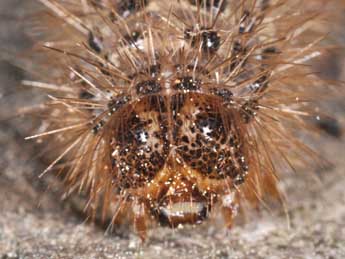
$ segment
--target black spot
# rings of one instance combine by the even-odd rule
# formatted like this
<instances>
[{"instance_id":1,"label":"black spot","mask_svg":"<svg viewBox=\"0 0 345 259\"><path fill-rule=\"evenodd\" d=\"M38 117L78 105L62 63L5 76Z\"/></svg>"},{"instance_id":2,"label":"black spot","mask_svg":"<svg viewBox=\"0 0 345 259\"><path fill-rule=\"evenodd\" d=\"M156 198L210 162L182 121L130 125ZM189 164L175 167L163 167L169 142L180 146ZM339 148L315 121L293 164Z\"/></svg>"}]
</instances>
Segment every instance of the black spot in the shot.
<instances>
[{"instance_id":1,"label":"black spot","mask_svg":"<svg viewBox=\"0 0 345 259\"><path fill-rule=\"evenodd\" d=\"M160 83L155 80L147 80L149 81L144 81L137 84L136 86L137 94L145 95L150 94L158 93L161 89L161 87Z\"/></svg>"},{"instance_id":2,"label":"black spot","mask_svg":"<svg viewBox=\"0 0 345 259\"><path fill-rule=\"evenodd\" d=\"M98 38L94 36L92 32L89 32L88 39L88 43L91 48L98 53L100 53L102 50L102 46L101 39Z\"/></svg>"},{"instance_id":3,"label":"black spot","mask_svg":"<svg viewBox=\"0 0 345 259\"><path fill-rule=\"evenodd\" d=\"M273 56L281 53L281 51L275 47L273 45L272 47L268 47L262 50L262 55L261 55L263 60L266 60Z\"/></svg>"},{"instance_id":4,"label":"black spot","mask_svg":"<svg viewBox=\"0 0 345 259\"><path fill-rule=\"evenodd\" d=\"M317 120L317 123L318 127L324 131L331 136L336 138L340 138L342 135L342 131L341 127L336 119L330 118L322 118L319 120Z\"/></svg>"},{"instance_id":5,"label":"black spot","mask_svg":"<svg viewBox=\"0 0 345 259\"><path fill-rule=\"evenodd\" d=\"M193 37L192 33L193 35L193 31L190 29L186 29L184 32L184 39L188 40L192 38ZM180 65L176 65L177 70L181 69L180 68Z\"/></svg>"},{"instance_id":6,"label":"black spot","mask_svg":"<svg viewBox=\"0 0 345 259\"><path fill-rule=\"evenodd\" d=\"M104 121L102 121L98 122L92 129L92 133L94 134L97 134L102 127L103 127L105 123Z\"/></svg>"},{"instance_id":7,"label":"black spot","mask_svg":"<svg viewBox=\"0 0 345 259\"><path fill-rule=\"evenodd\" d=\"M261 92L265 89L267 88L268 84L268 77L265 73L264 75L260 76L256 81L249 85L250 89L253 91L257 92Z\"/></svg>"},{"instance_id":8,"label":"black spot","mask_svg":"<svg viewBox=\"0 0 345 259\"><path fill-rule=\"evenodd\" d=\"M192 31L188 29L184 32L186 41L187 40L191 39L191 46L193 47L197 47L200 43L202 48L205 52L213 53L217 51L219 49L220 45L220 38L217 32L215 31L202 28L202 32L195 35L193 35Z\"/></svg>"},{"instance_id":9,"label":"black spot","mask_svg":"<svg viewBox=\"0 0 345 259\"><path fill-rule=\"evenodd\" d=\"M108 108L111 114L115 112L121 108L131 100L130 96L125 95L122 95L115 97L113 100L108 103Z\"/></svg>"},{"instance_id":10,"label":"black spot","mask_svg":"<svg viewBox=\"0 0 345 259\"><path fill-rule=\"evenodd\" d=\"M263 49L262 53L265 54L273 54L280 53L280 52L276 47L272 46L273 47L268 47L264 49Z\"/></svg>"},{"instance_id":11,"label":"black spot","mask_svg":"<svg viewBox=\"0 0 345 259\"><path fill-rule=\"evenodd\" d=\"M189 138L186 136L184 136L181 138L182 142L189 143Z\"/></svg>"},{"instance_id":12,"label":"black spot","mask_svg":"<svg viewBox=\"0 0 345 259\"><path fill-rule=\"evenodd\" d=\"M220 38L217 33L216 31L207 31L202 33L202 48L206 51L214 52L218 50L220 46Z\"/></svg>"},{"instance_id":13,"label":"black spot","mask_svg":"<svg viewBox=\"0 0 345 259\"><path fill-rule=\"evenodd\" d=\"M204 132L205 127L206 128L211 131L210 132L206 134L210 137L214 137L218 136L223 129L223 123L221 118L219 114L215 115L216 114L208 114L204 113L206 114L198 114L197 117L196 121L196 125L200 131L200 132Z\"/></svg>"},{"instance_id":14,"label":"black spot","mask_svg":"<svg viewBox=\"0 0 345 259\"><path fill-rule=\"evenodd\" d=\"M213 94L223 98L224 100L229 101L230 101L233 95L233 94L230 90L223 88L215 88L211 89L211 91Z\"/></svg>"},{"instance_id":15,"label":"black spot","mask_svg":"<svg viewBox=\"0 0 345 259\"><path fill-rule=\"evenodd\" d=\"M249 123L256 115L256 114L259 109L257 100L252 100L244 103L241 108L241 114L243 119L245 123Z\"/></svg>"},{"instance_id":16,"label":"black spot","mask_svg":"<svg viewBox=\"0 0 345 259\"><path fill-rule=\"evenodd\" d=\"M236 185L240 185L244 183L245 181L245 177L242 175L237 175L234 179L234 184Z\"/></svg>"},{"instance_id":17,"label":"black spot","mask_svg":"<svg viewBox=\"0 0 345 259\"><path fill-rule=\"evenodd\" d=\"M147 132L142 128L139 128L134 131L134 134L137 144L142 145L140 144L144 144L146 143L149 136Z\"/></svg>"},{"instance_id":18,"label":"black spot","mask_svg":"<svg viewBox=\"0 0 345 259\"><path fill-rule=\"evenodd\" d=\"M187 77L180 78L175 81L177 82L174 86L174 88L178 90L191 91L195 91L199 89L200 89L200 81L198 80L194 80L193 77L191 77L187 76Z\"/></svg>"},{"instance_id":19,"label":"black spot","mask_svg":"<svg viewBox=\"0 0 345 259\"><path fill-rule=\"evenodd\" d=\"M239 33L242 33L240 34L244 33L247 27L246 25L246 21L247 21L250 14L249 11L245 10L243 13L242 17L241 17L239 29Z\"/></svg>"},{"instance_id":20,"label":"black spot","mask_svg":"<svg viewBox=\"0 0 345 259\"><path fill-rule=\"evenodd\" d=\"M120 0L118 5L117 7L119 12L122 16L126 17L130 14L132 14L136 12L147 5L148 4L148 0Z\"/></svg>"},{"instance_id":21,"label":"black spot","mask_svg":"<svg viewBox=\"0 0 345 259\"><path fill-rule=\"evenodd\" d=\"M240 42L236 41L235 41L233 45L232 52L233 55L237 55L242 52L244 52L244 48L242 46Z\"/></svg>"},{"instance_id":22,"label":"black spot","mask_svg":"<svg viewBox=\"0 0 345 259\"><path fill-rule=\"evenodd\" d=\"M147 72L148 72L151 77L155 77L160 73L161 69L161 68L160 64L158 64L150 66Z\"/></svg>"},{"instance_id":23,"label":"black spot","mask_svg":"<svg viewBox=\"0 0 345 259\"><path fill-rule=\"evenodd\" d=\"M81 90L79 94L79 98L82 99L91 99L95 96L89 92L85 90Z\"/></svg>"},{"instance_id":24,"label":"black spot","mask_svg":"<svg viewBox=\"0 0 345 259\"><path fill-rule=\"evenodd\" d=\"M140 38L141 37L141 33L138 31L135 31L131 32L131 34L128 34L124 36L124 38L128 43L132 44L136 44L137 42Z\"/></svg>"},{"instance_id":25,"label":"black spot","mask_svg":"<svg viewBox=\"0 0 345 259\"><path fill-rule=\"evenodd\" d=\"M251 13L247 10L244 10L241 18L240 22L245 22L248 18L250 14Z\"/></svg>"}]
</instances>

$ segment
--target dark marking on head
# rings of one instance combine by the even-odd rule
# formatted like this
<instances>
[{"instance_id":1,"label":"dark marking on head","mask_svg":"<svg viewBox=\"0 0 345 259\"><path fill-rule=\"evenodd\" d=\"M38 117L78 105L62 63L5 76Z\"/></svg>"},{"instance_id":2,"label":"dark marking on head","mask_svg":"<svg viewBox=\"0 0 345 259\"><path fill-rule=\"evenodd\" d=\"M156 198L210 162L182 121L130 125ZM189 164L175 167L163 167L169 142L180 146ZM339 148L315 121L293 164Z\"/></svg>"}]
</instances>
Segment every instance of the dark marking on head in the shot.
<instances>
[{"instance_id":1,"label":"dark marking on head","mask_svg":"<svg viewBox=\"0 0 345 259\"><path fill-rule=\"evenodd\" d=\"M131 111L126 115L121 124L115 123L113 138L111 141L112 152L111 150L111 159L114 166L113 170L115 178L121 189L144 187L149 181L153 180L156 175L165 165L169 149L169 140L168 142L166 119L162 114L151 107L150 102L151 97L146 97L132 106ZM166 104L162 103L159 105L163 106Z\"/></svg>"},{"instance_id":2,"label":"dark marking on head","mask_svg":"<svg viewBox=\"0 0 345 259\"><path fill-rule=\"evenodd\" d=\"M188 107L181 109L176 117L176 121L181 121L181 124L176 123L176 132L175 136L178 155L183 159L184 163L204 176L211 179L223 179L230 177L234 182L239 183L238 179L244 179L248 169L240 139L236 130L229 125L225 127L222 115L219 113L214 105L207 105L207 103L193 103L187 102ZM229 117L227 121L231 122L233 120Z\"/></svg>"}]
</instances>

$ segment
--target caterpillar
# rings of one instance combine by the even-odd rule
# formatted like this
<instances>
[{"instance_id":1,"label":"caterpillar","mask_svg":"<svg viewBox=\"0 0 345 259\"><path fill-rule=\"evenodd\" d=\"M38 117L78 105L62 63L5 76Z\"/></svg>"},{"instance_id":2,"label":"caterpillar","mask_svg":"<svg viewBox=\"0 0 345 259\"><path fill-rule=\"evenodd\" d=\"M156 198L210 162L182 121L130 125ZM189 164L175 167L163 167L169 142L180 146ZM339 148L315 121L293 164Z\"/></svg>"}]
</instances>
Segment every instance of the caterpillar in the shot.
<instances>
[{"instance_id":1,"label":"caterpillar","mask_svg":"<svg viewBox=\"0 0 345 259\"><path fill-rule=\"evenodd\" d=\"M225 228L231 228L235 218L242 214L247 206L260 207L266 199L277 199L283 202L284 196L278 187L279 180L287 170L294 171L323 161L303 140L299 133L318 134L318 129L308 122L311 118L318 118L323 114L318 108L318 100L324 95L329 95L336 84L321 79L308 65L313 59L322 56L324 33L316 24L323 19L323 12L312 8L317 1L274 0L180 0L172 1L138 0L119 1L113 0L37 0L53 14L39 19L46 19L47 31L42 45L41 80L22 82L48 92L48 99L32 113L43 121L39 131L26 139L38 139L50 147L49 157L54 157L41 176L51 171L56 171L63 176L67 194L78 192L87 195L86 208L91 218L100 217L115 227L126 219L132 223L137 234L145 241L149 227L158 225L176 228L189 224L197 225L206 221L215 213L222 214Z\"/></svg>"}]
</instances>

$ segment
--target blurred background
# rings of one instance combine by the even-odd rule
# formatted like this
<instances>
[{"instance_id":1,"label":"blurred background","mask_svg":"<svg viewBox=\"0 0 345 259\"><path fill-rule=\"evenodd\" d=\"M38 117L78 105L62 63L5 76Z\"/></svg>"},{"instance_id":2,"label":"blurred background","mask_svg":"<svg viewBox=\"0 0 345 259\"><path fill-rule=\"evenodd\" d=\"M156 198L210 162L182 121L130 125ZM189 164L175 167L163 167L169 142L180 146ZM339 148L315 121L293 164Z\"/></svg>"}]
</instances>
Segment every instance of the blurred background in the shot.
<instances>
[{"instance_id":1,"label":"blurred background","mask_svg":"<svg viewBox=\"0 0 345 259\"><path fill-rule=\"evenodd\" d=\"M61 201L61 190L58 183L51 184L54 178L48 176L43 179L37 179L45 164L40 158L40 151L34 143L25 141L24 137L30 135L37 125L34 120L27 120L15 115L18 108L27 107L39 101L43 94L30 88L23 87L19 82L32 76L25 71L34 69L28 54L39 36L33 27L39 28L39 24L33 24L33 18L42 7L33 0L0 0L0 238L0 259L23 258L209 258L345 258L345 141L342 133L345 126L344 116L345 112L344 91L339 94L339 98L320 105L330 110L334 119L325 119L317 122L326 134L320 141L312 144L321 154L332 162L332 166L317 169L286 177L283 187L288 196L289 221L282 209L260 212L243 226L237 226L229 233L216 224L206 224L197 228L188 227L182 230L158 229L154 230L148 243L142 246L139 239L131 234L117 234L107 235L103 229L96 225L86 224L80 212L69 203ZM345 50L339 49L327 52L323 59L312 64L322 77L332 80L345 80ZM323 24L324 29L330 32L330 44L341 44L345 42L345 32L343 28L345 21L344 4L339 0L329 1L330 10L337 19L331 27Z\"/></svg>"}]
</instances>

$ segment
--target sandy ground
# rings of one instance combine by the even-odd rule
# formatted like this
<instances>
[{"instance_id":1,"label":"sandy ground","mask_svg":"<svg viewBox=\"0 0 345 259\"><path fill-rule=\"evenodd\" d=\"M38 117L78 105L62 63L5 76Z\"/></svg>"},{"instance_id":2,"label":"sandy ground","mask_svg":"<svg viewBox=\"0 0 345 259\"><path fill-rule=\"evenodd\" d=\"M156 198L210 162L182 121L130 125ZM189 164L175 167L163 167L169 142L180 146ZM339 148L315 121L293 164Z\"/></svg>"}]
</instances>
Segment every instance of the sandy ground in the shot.
<instances>
[{"instance_id":1,"label":"sandy ground","mask_svg":"<svg viewBox=\"0 0 345 259\"><path fill-rule=\"evenodd\" d=\"M11 120L1 119L0 126L0 259L31 258L278 258L321 258L338 259L345 258L345 162L344 158L345 142L343 137L326 136L314 145L322 154L333 162L333 166L326 169L301 172L287 177L284 182L284 187L288 195L289 219L288 225L287 215L280 209L274 209L270 212L263 211L249 217L246 224L237 226L229 232L215 224L206 224L197 228L187 228L182 230L156 229L150 233L150 239L143 245L135 235L125 235L105 234L105 230L98 226L84 223L83 217L67 202L62 202L60 192L55 185L49 186L50 176L40 181L37 177L44 167L44 163L38 159L39 150L33 145L23 140L24 136L34 127L31 122L20 118L12 118ZM24 33L25 25L25 14L34 10L31 0L0 0L0 119L8 116L15 108L35 101L35 92L19 87L18 81L29 76L15 65L19 62L13 58L13 53L20 53L31 46L30 38ZM339 122L340 129L345 125L344 120L345 106L341 98L332 102L332 110ZM313 180L317 175L321 181Z\"/></svg>"}]
</instances>

